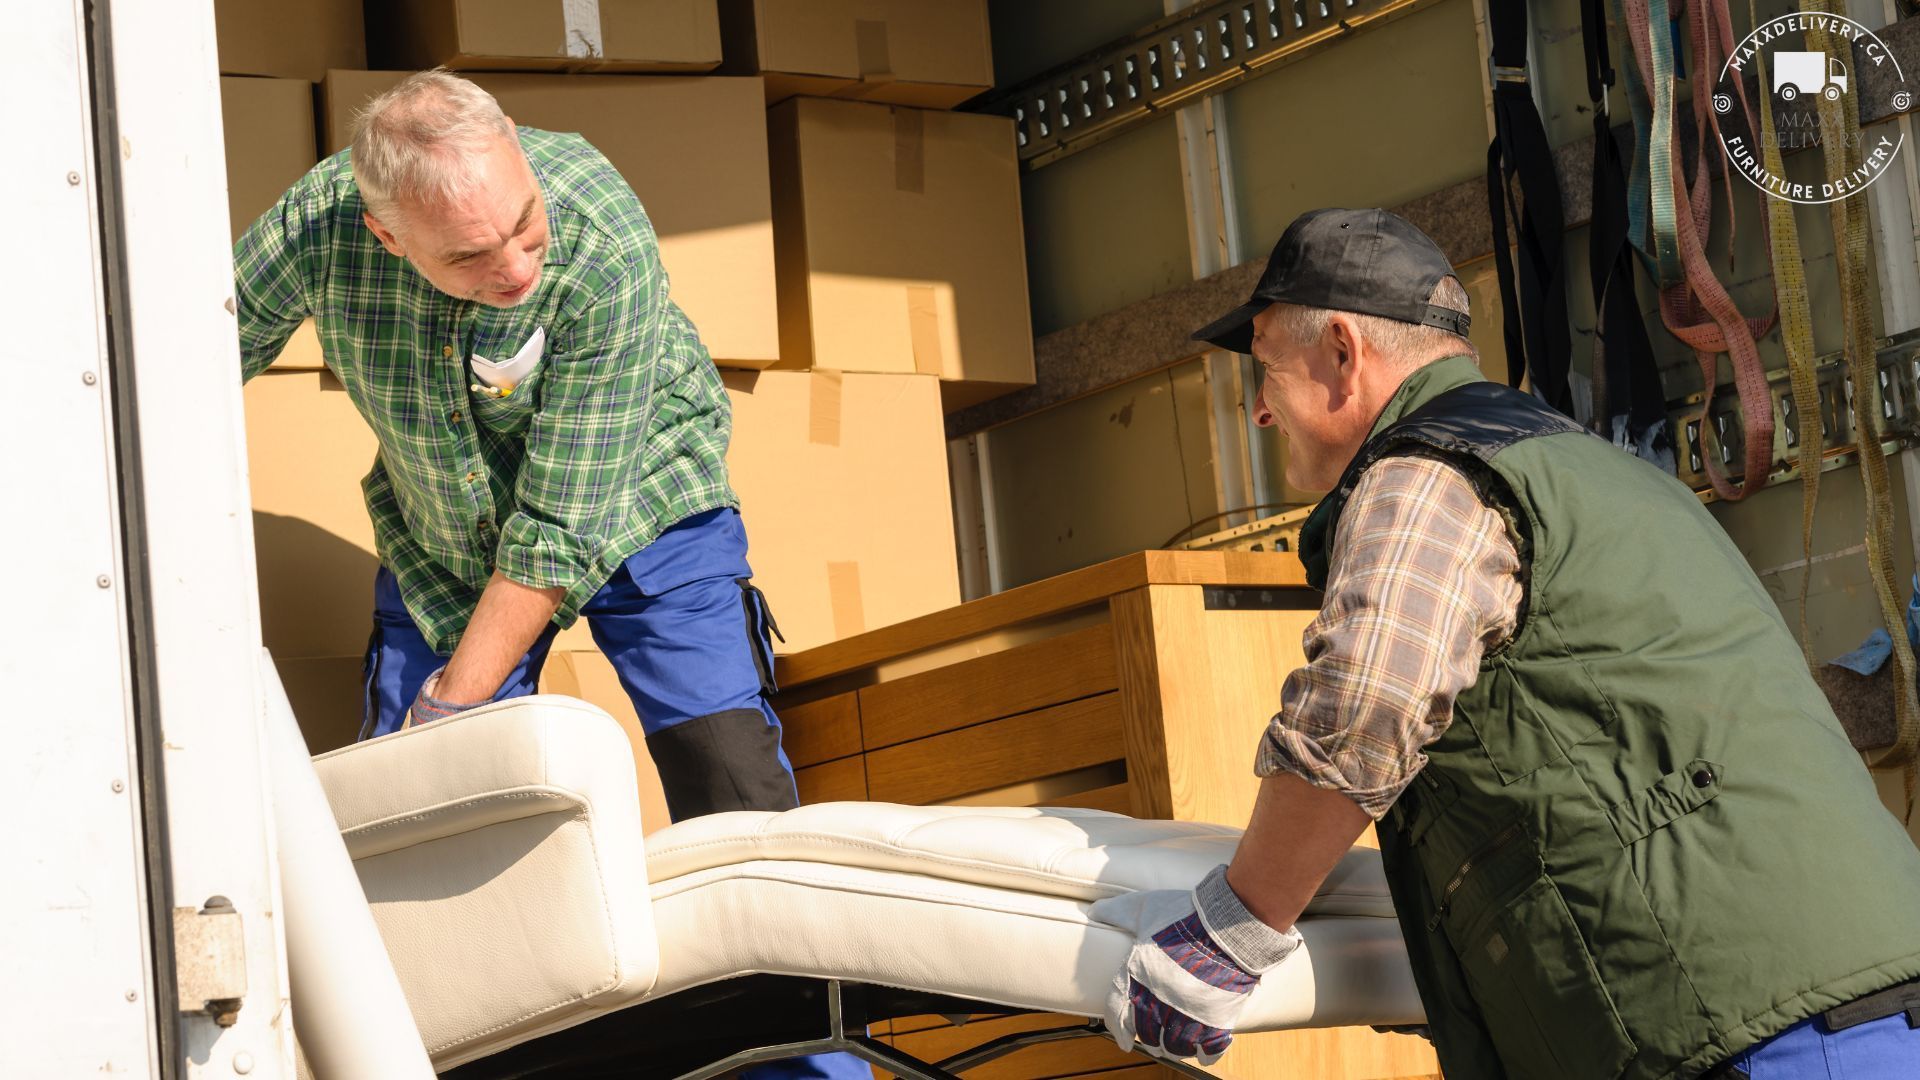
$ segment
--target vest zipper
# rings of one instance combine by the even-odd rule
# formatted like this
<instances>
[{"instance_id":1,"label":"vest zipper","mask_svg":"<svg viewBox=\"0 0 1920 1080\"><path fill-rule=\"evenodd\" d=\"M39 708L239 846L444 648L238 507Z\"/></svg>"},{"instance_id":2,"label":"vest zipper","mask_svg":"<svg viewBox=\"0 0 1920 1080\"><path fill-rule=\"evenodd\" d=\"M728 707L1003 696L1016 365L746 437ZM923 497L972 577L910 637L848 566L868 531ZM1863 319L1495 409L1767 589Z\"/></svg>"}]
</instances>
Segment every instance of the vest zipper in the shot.
<instances>
[{"instance_id":1,"label":"vest zipper","mask_svg":"<svg viewBox=\"0 0 1920 1080\"><path fill-rule=\"evenodd\" d=\"M1427 922L1427 931L1435 932L1450 907L1452 897L1468 876L1477 866L1506 846L1522 833L1521 823L1516 821L1505 829L1490 842L1468 857L1460 866L1444 890L1437 908Z\"/></svg>"}]
</instances>

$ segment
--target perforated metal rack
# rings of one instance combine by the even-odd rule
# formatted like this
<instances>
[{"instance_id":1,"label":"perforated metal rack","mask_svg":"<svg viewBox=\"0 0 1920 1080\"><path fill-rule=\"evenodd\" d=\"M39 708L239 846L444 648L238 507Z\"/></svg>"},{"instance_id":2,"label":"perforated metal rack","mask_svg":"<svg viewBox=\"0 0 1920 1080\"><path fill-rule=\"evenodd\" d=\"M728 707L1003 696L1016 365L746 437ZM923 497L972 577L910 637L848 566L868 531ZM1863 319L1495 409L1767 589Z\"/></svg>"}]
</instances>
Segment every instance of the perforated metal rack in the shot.
<instances>
[{"instance_id":1,"label":"perforated metal rack","mask_svg":"<svg viewBox=\"0 0 1920 1080\"><path fill-rule=\"evenodd\" d=\"M1021 163L1031 169L1084 149L1166 111L1223 90L1307 54L1365 26L1406 15L1438 0L1218 0L1189 8L1017 86L983 97L968 108L1015 118Z\"/></svg>"}]
</instances>

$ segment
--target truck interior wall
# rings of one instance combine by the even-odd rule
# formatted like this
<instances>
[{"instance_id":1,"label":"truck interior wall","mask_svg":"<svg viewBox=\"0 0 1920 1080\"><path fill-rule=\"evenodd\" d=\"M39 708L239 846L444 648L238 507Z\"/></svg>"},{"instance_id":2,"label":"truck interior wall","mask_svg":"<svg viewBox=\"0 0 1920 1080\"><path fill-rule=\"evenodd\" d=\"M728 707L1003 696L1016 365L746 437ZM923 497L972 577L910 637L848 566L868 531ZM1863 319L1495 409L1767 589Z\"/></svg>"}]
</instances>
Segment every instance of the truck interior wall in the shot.
<instances>
[{"instance_id":1,"label":"truck interior wall","mask_svg":"<svg viewBox=\"0 0 1920 1080\"><path fill-rule=\"evenodd\" d=\"M1288 224L1302 212L1323 206L1392 207L1484 174L1487 140L1480 72L1485 64L1475 38L1473 0L1445 0L1384 25L1373 27L1222 94L1240 226L1240 246L1248 258L1263 258Z\"/></svg>"},{"instance_id":2,"label":"truck interior wall","mask_svg":"<svg viewBox=\"0 0 1920 1080\"><path fill-rule=\"evenodd\" d=\"M1163 16L1162 0L1047 0L1043 4L1027 0L988 0L988 18L992 42L995 85L1001 87L1014 85L1131 33Z\"/></svg>"},{"instance_id":3,"label":"truck interior wall","mask_svg":"<svg viewBox=\"0 0 1920 1080\"><path fill-rule=\"evenodd\" d=\"M1191 280L1191 275L1175 126L1169 117L1022 176L1022 198L1035 335L1043 335ZM1018 0L992 0L989 7L996 85L1011 86L1139 29L1163 15L1162 0L1056 0L1042 5Z\"/></svg>"},{"instance_id":4,"label":"truck interior wall","mask_svg":"<svg viewBox=\"0 0 1920 1080\"><path fill-rule=\"evenodd\" d=\"M1193 280L1175 119L1170 115L1022 175L1022 199L1034 332L1039 337Z\"/></svg>"},{"instance_id":5,"label":"truck interior wall","mask_svg":"<svg viewBox=\"0 0 1920 1080\"><path fill-rule=\"evenodd\" d=\"M1204 363L1190 361L1169 370L1142 377L984 433L989 486L997 511L994 516L1003 585L1014 587L1137 550L1156 547L1195 520L1217 512L1208 429L1208 398Z\"/></svg>"}]
</instances>

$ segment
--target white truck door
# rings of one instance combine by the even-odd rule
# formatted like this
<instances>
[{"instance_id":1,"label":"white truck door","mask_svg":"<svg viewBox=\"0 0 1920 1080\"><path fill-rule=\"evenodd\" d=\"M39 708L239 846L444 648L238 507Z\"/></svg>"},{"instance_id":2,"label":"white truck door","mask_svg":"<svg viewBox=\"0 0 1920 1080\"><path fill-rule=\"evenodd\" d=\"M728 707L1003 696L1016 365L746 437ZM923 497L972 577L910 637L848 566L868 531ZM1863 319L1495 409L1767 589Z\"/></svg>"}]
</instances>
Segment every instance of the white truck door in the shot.
<instances>
[{"instance_id":1,"label":"white truck door","mask_svg":"<svg viewBox=\"0 0 1920 1080\"><path fill-rule=\"evenodd\" d=\"M7 746L0 758L0 957L0 1077L292 1077L292 1046L261 733L260 645L234 326L224 160L211 3L56 2L12 5L0 85L14 124L0 186L8 210L4 292L8 417L0 426L7 509L0 535L9 616L0 651Z\"/></svg>"}]
</instances>

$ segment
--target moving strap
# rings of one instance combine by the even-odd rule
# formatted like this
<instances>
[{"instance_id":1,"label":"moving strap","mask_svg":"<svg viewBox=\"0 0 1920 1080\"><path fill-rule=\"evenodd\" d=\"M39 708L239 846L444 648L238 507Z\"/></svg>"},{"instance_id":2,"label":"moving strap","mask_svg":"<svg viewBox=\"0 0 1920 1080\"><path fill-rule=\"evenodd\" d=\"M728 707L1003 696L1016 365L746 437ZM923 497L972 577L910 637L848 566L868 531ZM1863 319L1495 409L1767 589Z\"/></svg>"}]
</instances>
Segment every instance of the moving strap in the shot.
<instances>
[{"instance_id":1,"label":"moving strap","mask_svg":"<svg viewBox=\"0 0 1920 1080\"><path fill-rule=\"evenodd\" d=\"M1868 306L1866 206L1856 192L1828 204L1834 232L1844 311L1845 349L1852 386L1852 414L1862 476L1867 492L1867 556L1874 590L1893 644L1894 685L1897 727L1895 743L1872 760L1876 767L1902 767L1905 802L1904 820L1911 819L1920 767L1920 703L1916 703L1915 664L1896 593L1892 557L1893 506L1887 468L1881 445L1879 375L1872 320ZM1862 165L1857 83L1835 101L1820 95L1818 105L1827 178L1833 182L1853 174ZM1827 55L1852 55L1848 40L1808 19L1806 45ZM1815 0L1813 8L1840 15L1838 0Z\"/></svg>"},{"instance_id":2,"label":"moving strap","mask_svg":"<svg viewBox=\"0 0 1920 1080\"><path fill-rule=\"evenodd\" d=\"M1770 330L1775 314L1753 319L1745 318L1714 273L1705 252L1711 218L1711 174L1708 164L1709 131L1718 144L1719 118L1710 107L1713 82L1733 41L1725 0L1696 0L1688 5L1689 29L1693 44L1694 112L1698 135L1691 192L1682 170L1673 169L1673 56L1664 0L1624 0L1625 17L1639 75L1651 89L1651 134L1647 147L1655 266L1660 277L1662 321L1674 335L1694 350L1703 377L1703 402L1697 424L1699 453L1712 487L1723 499L1739 500L1765 484L1772 466L1773 405L1756 339ZM1718 459L1711 409L1718 382L1718 353L1729 353L1742 406L1745 432L1744 477L1737 487L1729 481ZM1736 87L1744 114L1751 116L1743 87ZM1729 223L1735 221L1729 188Z\"/></svg>"},{"instance_id":3,"label":"moving strap","mask_svg":"<svg viewBox=\"0 0 1920 1080\"><path fill-rule=\"evenodd\" d=\"M1590 99L1594 107L1594 152L1589 243L1589 268L1596 321L1592 370L1595 431L1671 473L1675 471L1662 382L1640 311L1629 241L1630 218L1625 164L1612 134L1608 97L1616 78L1610 59L1605 0L1581 0L1582 24Z\"/></svg>"},{"instance_id":4,"label":"moving strap","mask_svg":"<svg viewBox=\"0 0 1920 1080\"><path fill-rule=\"evenodd\" d=\"M1800 640L1810 668L1814 663L1806 610L1813 565L1813 522L1818 499L1825 438L1815 361L1810 305L1793 201L1777 198L1764 198L1769 220L1775 291L1788 367L1797 428L1798 460L1803 496L1802 535L1806 571L1800 581ZM1760 93L1761 147L1766 168L1772 176L1785 176L1777 138L1770 93ZM1771 86L1765 56L1757 58L1761 88ZM1758 26L1755 0L1748 0L1750 15Z\"/></svg>"},{"instance_id":5,"label":"moving strap","mask_svg":"<svg viewBox=\"0 0 1920 1080\"><path fill-rule=\"evenodd\" d=\"M1489 0L1489 15L1492 38L1493 95L1496 135L1489 147L1487 181L1496 270L1502 294L1504 335L1511 385L1518 387L1522 373L1529 375L1536 394L1563 414L1572 415L1568 381L1571 345L1565 293L1564 214L1550 145L1532 96L1527 73L1528 22L1526 0ZM1512 200L1509 189L1517 177L1520 191L1514 214L1518 231L1518 276L1508 251L1507 206Z\"/></svg>"}]
</instances>

